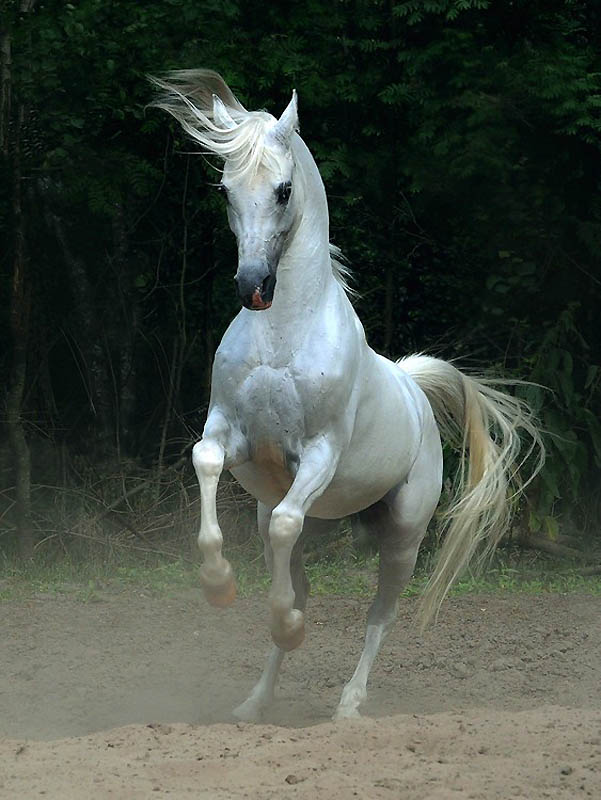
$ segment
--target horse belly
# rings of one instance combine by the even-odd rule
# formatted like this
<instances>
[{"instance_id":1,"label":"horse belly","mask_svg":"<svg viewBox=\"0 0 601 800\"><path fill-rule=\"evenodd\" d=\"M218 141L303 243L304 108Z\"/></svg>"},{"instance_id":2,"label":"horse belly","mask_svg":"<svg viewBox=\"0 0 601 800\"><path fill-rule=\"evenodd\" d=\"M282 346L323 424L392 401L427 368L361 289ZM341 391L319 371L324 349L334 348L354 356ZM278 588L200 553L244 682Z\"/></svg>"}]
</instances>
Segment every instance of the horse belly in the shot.
<instances>
[{"instance_id":1,"label":"horse belly","mask_svg":"<svg viewBox=\"0 0 601 800\"><path fill-rule=\"evenodd\" d=\"M269 507L273 508L282 500L289 490L293 480L292 472L287 465L285 455L282 447L272 442L259 445L254 448L253 459L230 470L236 479L248 493Z\"/></svg>"},{"instance_id":2,"label":"horse belly","mask_svg":"<svg viewBox=\"0 0 601 800\"><path fill-rule=\"evenodd\" d=\"M370 453L349 452L347 458L343 457L332 481L321 497L315 501L308 513L319 518L340 518L361 511L377 502L393 488L405 480L410 469L412 457L399 442L399 447L395 449L375 451Z\"/></svg>"}]
</instances>

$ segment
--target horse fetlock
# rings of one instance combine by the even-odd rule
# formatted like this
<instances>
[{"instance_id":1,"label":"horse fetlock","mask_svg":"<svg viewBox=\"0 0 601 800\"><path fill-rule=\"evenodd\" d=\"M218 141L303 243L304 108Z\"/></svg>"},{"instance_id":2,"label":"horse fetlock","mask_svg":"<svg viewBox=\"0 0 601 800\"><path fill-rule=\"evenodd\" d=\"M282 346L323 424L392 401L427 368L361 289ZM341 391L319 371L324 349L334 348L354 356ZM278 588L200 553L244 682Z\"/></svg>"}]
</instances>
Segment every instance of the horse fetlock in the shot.
<instances>
[{"instance_id":1,"label":"horse fetlock","mask_svg":"<svg viewBox=\"0 0 601 800\"><path fill-rule=\"evenodd\" d=\"M305 635L304 616L302 612L297 609L293 609L284 615L273 618L271 630L273 642L283 650L288 652L295 649L303 642Z\"/></svg>"},{"instance_id":2,"label":"horse fetlock","mask_svg":"<svg viewBox=\"0 0 601 800\"><path fill-rule=\"evenodd\" d=\"M358 707L366 698L367 693L365 686L353 686L351 682L344 687L341 698L340 705L349 707L351 706Z\"/></svg>"},{"instance_id":3,"label":"horse fetlock","mask_svg":"<svg viewBox=\"0 0 601 800\"><path fill-rule=\"evenodd\" d=\"M344 720L356 719L360 719L361 715L357 707L351 706L339 706L333 716L333 721L338 722Z\"/></svg>"},{"instance_id":4,"label":"horse fetlock","mask_svg":"<svg viewBox=\"0 0 601 800\"><path fill-rule=\"evenodd\" d=\"M241 721L250 722L260 722L264 715L265 710L270 706L274 698L273 688L266 688L261 681L254 689L250 696L242 703L232 710L232 714Z\"/></svg>"},{"instance_id":5,"label":"horse fetlock","mask_svg":"<svg viewBox=\"0 0 601 800\"><path fill-rule=\"evenodd\" d=\"M254 698L249 696L249 698L231 711L232 715L242 722L257 723L261 721L263 717L265 706L268 704L263 704Z\"/></svg>"},{"instance_id":6,"label":"horse fetlock","mask_svg":"<svg viewBox=\"0 0 601 800\"><path fill-rule=\"evenodd\" d=\"M215 563L211 562L203 564L200 568L200 580L205 596L210 604L217 607L225 607L229 606L234 602L236 595L236 586L232 569L230 563L225 559L221 559Z\"/></svg>"},{"instance_id":7,"label":"horse fetlock","mask_svg":"<svg viewBox=\"0 0 601 800\"><path fill-rule=\"evenodd\" d=\"M233 570L228 560L220 556L206 561L200 566L200 574L203 585L212 586L217 586L225 584L233 579Z\"/></svg>"},{"instance_id":8,"label":"horse fetlock","mask_svg":"<svg viewBox=\"0 0 601 800\"><path fill-rule=\"evenodd\" d=\"M201 524L201 529L198 538L198 545L205 559L219 559L221 554L221 550L223 542L223 537L218 525Z\"/></svg>"},{"instance_id":9,"label":"horse fetlock","mask_svg":"<svg viewBox=\"0 0 601 800\"><path fill-rule=\"evenodd\" d=\"M334 720L359 718L360 714L358 709L362 702L366 699L367 693L365 687L347 684L344 688L340 702L336 712L334 716Z\"/></svg>"}]
</instances>

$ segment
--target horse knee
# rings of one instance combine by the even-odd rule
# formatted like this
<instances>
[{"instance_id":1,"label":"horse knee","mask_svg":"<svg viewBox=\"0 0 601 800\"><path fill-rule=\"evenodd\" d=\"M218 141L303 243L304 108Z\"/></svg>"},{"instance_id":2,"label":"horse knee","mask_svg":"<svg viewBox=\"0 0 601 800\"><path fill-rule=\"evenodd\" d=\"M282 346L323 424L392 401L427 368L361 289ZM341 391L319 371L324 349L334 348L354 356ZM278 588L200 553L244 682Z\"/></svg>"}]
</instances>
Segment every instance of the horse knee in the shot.
<instances>
[{"instance_id":1,"label":"horse knee","mask_svg":"<svg viewBox=\"0 0 601 800\"><path fill-rule=\"evenodd\" d=\"M277 509L273 511L269 528L269 538L272 548L275 550L282 548L292 548L301 532L303 523L303 515L299 512L286 510L278 511Z\"/></svg>"},{"instance_id":2,"label":"horse knee","mask_svg":"<svg viewBox=\"0 0 601 800\"><path fill-rule=\"evenodd\" d=\"M223 468L224 458L224 451L222 446L212 441L203 440L194 445L192 453L192 460L195 471L199 477L212 478L218 478Z\"/></svg>"}]
</instances>

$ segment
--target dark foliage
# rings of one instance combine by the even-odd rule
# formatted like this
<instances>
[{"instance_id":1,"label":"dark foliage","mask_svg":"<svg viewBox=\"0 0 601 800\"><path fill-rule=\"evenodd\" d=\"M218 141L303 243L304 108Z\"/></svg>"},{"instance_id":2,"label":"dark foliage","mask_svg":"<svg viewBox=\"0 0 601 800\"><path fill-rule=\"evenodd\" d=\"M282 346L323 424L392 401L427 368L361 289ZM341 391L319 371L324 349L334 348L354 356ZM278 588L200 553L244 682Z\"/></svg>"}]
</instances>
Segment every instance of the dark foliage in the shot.
<instances>
[{"instance_id":1,"label":"dark foliage","mask_svg":"<svg viewBox=\"0 0 601 800\"><path fill-rule=\"evenodd\" d=\"M530 529L556 536L558 520L594 534L601 462L601 327L597 316L601 298L601 168L601 14L592 0L533 1L449 0L398 2L355 0L261 5L242 0L150 0L146 2L3 0L0 4L1 75L0 184L0 363L8 410L20 348L26 352L26 373L18 422L33 452L32 481L55 482L83 461L100 474L107 464L154 466L175 462L202 427L213 349L238 306L233 289L235 252L219 196L211 188L216 173L163 115L146 108L153 95L145 74L205 65L220 71L248 107L281 111L295 86L300 96L302 133L317 159L329 193L333 240L349 257L362 298L356 306L375 348L392 355L426 349L550 388L521 387L548 429L549 463L531 495ZM2 451L2 484L13 483L14 461ZM23 264L23 295L14 295L15 264ZM26 313L27 327L15 329L13 315ZM19 175L20 211L16 209L15 175ZM25 249L18 252L18 230L24 231Z\"/></svg>"}]
</instances>

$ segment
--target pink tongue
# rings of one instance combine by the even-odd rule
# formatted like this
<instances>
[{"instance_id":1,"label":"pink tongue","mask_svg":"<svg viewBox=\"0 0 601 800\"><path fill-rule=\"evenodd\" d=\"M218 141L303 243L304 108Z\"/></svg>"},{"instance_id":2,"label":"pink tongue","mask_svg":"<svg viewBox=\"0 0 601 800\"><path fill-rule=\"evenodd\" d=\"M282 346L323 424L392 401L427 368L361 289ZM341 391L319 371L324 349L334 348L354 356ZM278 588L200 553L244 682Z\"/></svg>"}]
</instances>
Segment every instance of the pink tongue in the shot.
<instances>
[{"instance_id":1,"label":"pink tongue","mask_svg":"<svg viewBox=\"0 0 601 800\"><path fill-rule=\"evenodd\" d=\"M254 293L253 293L251 302L252 308L257 309L265 309L271 307L271 302L264 302L261 296L259 289L255 289Z\"/></svg>"}]
</instances>

